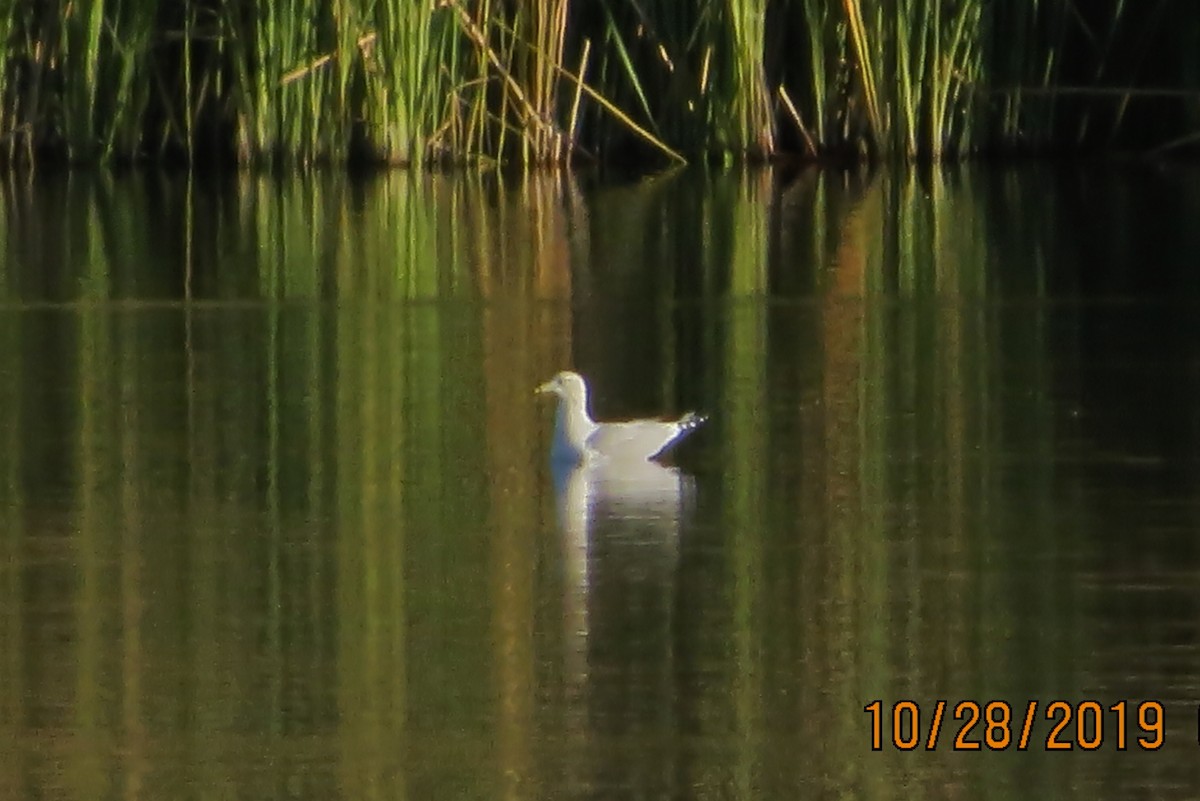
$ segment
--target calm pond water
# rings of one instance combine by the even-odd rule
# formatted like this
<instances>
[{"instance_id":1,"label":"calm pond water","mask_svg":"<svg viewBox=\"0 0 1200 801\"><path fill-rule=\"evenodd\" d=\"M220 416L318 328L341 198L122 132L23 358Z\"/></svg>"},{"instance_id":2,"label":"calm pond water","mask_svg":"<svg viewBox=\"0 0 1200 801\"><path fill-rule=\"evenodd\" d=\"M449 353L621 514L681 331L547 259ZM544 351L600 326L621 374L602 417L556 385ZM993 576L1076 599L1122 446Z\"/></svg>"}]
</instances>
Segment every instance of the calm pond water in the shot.
<instances>
[{"instance_id":1,"label":"calm pond water","mask_svg":"<svg viewBox=\"0 0 1200 801\"><path fill-rule=\"evenodd\" d=\"M1200 772L1200 169L1121 167L890 174L675 173L650 177L337 177L9 176L0 202L0 798L574 799L1017 798L1197 797ZM552 476L547 462L553 403L532 388L568 365L589 376L598 418L706 411L712 420L674 454L673 466L617 476Z\"/></svg>"}]
</instances>

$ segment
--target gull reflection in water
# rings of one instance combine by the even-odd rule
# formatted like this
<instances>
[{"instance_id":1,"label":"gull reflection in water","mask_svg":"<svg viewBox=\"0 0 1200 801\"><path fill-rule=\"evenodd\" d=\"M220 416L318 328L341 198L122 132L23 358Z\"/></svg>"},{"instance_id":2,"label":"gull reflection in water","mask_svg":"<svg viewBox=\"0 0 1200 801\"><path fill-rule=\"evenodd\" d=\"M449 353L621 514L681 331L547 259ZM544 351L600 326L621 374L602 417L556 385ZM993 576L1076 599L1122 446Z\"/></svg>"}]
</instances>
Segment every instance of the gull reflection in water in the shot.
<instances>
[{"instance_id":1,"label":"gull reflection in water","mask_svg":"<svg viewBox=\"0 0 1200 801\"><path fill-rule=\"evenodd\" d=\"M664 719L663 708L672 709L676 627L679 547L682 531L694 511L694 478L676 468L643 461L634 463L592 464L554 471L558 518L565 552L564 623L566 681L575 702L570 735L573 769L586 786L606 775L606 782L631 771L634 775L650 767L635 759L616 766L601 758L595 746L632 728L660 742L651 732L662 725L673 731L669 713Z\"/></svg>"},{"instance_id":2,"label":"gull reflection in water","mask_svg":"<svg viewBox=\"0 0 1200 801\"><path fill-rule=\"evenodd\" d=\"M685 506L690 506L694 483L692 477L675 468L648 461L634 461L626 463L605 463L555 467L553 472L559 524L570 541L586 549L588 537L601 533L590 529L599 525L606 534L629 535L634 533L648 545L656 542L674 547Z\"/></svg>"},{"instance_id":3,"label":"gull reflection in water","mask_svg":"<svg viewBox=\"0 0 1200 801\"><path fill-rule=\"evenodd\" d=\"M558 518L565 540L569 585L579 592L586 594L597 570L605 574L649 579L653 577L667 585L673 584L680 528L694 496L694 478L676 468L643 462L590 464L554 469L554 480Z\"/></svg>"}]
</instances>

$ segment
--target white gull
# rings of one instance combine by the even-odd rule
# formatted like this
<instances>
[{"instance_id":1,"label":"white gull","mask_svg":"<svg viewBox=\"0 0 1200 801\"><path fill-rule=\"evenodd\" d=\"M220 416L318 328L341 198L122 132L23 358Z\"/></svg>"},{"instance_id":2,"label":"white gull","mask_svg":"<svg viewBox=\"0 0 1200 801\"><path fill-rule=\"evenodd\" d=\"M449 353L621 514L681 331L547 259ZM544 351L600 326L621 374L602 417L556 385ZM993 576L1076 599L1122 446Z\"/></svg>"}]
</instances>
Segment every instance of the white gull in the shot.
<instances>
[{"instance_id":1,"label":"white gull","mask_svg":"<svg viewBox=\"0 0 1200 801\"><path fill-rule=\"evenodd\" d=\"M564 370L537 388L538 393L554 393L559 398L550 460L557 464L584 464L598 461L617 462L635 462L656 459L677 444L707 419L691 411L674 421L645 419L615 422L594 422L587 408L587 385L579 374Z\"/></svg>"}]
</instances>

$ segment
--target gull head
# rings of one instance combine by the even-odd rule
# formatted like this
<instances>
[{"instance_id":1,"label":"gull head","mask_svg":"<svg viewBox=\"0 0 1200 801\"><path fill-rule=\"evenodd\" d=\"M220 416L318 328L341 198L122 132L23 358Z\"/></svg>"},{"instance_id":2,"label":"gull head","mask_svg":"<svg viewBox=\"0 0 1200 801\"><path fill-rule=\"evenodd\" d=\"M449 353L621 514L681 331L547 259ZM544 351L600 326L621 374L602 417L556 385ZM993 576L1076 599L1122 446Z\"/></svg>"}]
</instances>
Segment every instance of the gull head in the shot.
<instances>
[{"instance_id":1,"label":"gull head","mask_svg":"<svg viewBox=\"0 0 1200 801\"><path fill-rule=\"evenodd\" d=\"M587 388L584 379L577 373L570 371L562 371L536 389L536 393L551 393L556 395L569 407L575 409L586 410Z\"/></svg>"}]
</instances>

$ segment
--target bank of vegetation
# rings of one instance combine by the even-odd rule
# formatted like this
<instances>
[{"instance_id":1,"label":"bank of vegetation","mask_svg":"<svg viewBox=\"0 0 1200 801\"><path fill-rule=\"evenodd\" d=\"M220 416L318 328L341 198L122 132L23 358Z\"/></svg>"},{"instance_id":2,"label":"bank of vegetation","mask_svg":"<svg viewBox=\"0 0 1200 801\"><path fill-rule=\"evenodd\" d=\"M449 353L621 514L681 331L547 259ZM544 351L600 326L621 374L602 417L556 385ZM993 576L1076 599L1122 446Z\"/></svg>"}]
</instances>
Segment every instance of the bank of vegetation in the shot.
<instances>
[{"instance_id":1,"label":"bank of vegetation","mask_svg":"<svg viewBox=\"0 0 1200 801\"><path fill-rule=\"evenodd\" d=\"M10 163L158 161L292 165L320 162L542 164L576 160L757 160L788 153L803 158L956 158L981 153L1129 150L1180 154L1200 143L1200 5L1191 0L751 0L15 0L0 8L0 157Z\"/></svg>"}]
</instances>

